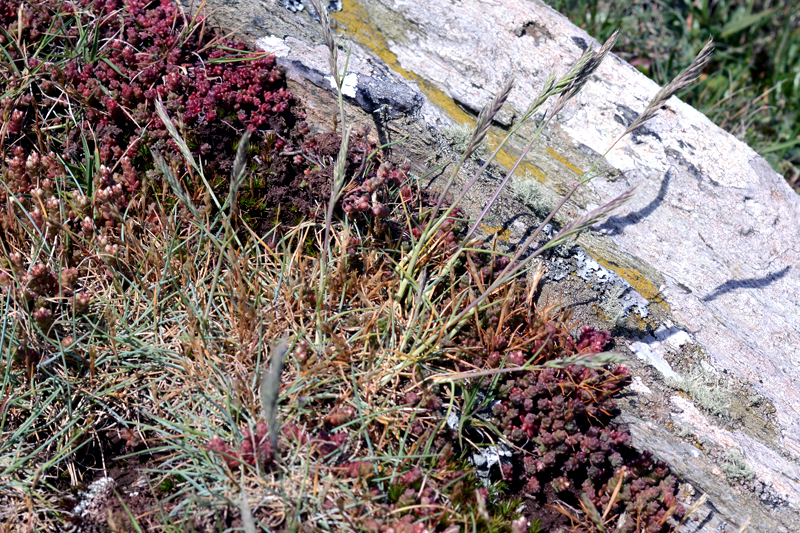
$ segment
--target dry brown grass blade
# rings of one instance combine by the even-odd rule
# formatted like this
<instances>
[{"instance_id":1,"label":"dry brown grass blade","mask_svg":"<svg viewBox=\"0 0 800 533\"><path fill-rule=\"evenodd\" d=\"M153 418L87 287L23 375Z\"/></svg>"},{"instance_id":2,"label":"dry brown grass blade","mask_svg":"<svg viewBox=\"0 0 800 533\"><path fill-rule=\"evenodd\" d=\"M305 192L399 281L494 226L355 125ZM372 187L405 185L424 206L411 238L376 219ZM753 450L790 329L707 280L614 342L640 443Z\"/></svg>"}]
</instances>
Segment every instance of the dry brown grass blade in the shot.
<instances>
[{"instance_id":1,"label":"dry brown grass blade","mask_svg":"<svg viewBox=\"0 0 800 533\"><path fill-rule=\"evenodd\" d=\"M560 501L555 504L546 504L546 506L558 512L571 520L573 528L576 523L580 523L580 519L575 516L569 509L567 505L563 502ZM573 508L572 512L576 512Z\"/></svg>"},{"instance_id":2,"label":"dry brown grass blade","mask_svg":"<svg viewBox=\"0 0 800 533\"><path fill-rule=\"evenodd\" d=\"M602 518L604 523L608 515L616 501L622 486L622 484L626 474L626 467L623 466L620 471L619 475L619 479L612 494L610 499L603 513Z\"/></svg>"}]
</instances>

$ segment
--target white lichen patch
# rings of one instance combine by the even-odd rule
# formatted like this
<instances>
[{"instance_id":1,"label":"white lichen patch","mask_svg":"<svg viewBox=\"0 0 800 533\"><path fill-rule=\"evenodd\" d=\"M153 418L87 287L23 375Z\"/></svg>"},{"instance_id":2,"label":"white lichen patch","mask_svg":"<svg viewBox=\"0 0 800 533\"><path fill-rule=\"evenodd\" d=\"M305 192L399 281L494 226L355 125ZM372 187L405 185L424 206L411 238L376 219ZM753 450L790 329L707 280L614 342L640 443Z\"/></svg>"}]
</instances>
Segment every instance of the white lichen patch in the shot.
<instances>
[{"instance_id":1,"label":"white lichen patch","mask_svg":"<svg viewBox=\"0 0 800 533\"><path fill-rule=\"evenodd\" d=\"M576 273L577 275L586 281L611 282L615 274L611 271L605 268L583 251L581 249L576 256L578 267Z\"/></svg>"},{"instance_id":2,"label":"white lichen patch","mask_svg":"<svg viewBox=\"0 0 800 533\"><path fill-rule=\"evenodd\" d=\"M475 468L478 477L484 485L488 487L491 483L492 470L501 468L503 464L510 463L512 452L508 449L502 446L491 446L481 449L479 453L473 454L470 459Z\"/></svg>"},{"instance_id":3,"label":"white lichen patch","mask_svg":"<svg viewBox=\"0 0 800 533\"><path fill-rule=\"evenodd\" d=\"M460 426L460 418L458 414L452 411L447 417L446 422L449 428L453 431L458 431Z\"/></svg>"},{"instance_id":4,"label":"white lichen patch","mask_svg":"<svg viewBox=\"0 0 800 533\"><path fill-rule=\"evenodd\" d=\"M115 495L113 493L115 483L114 479L107 477L102 477L89 485L86 491L77 492L79 500L72 512L73 516L84 518L97 515L105 512L107 500Z\"/></svg>"},{"instance_id":5,"label":"white lichen patch","mask_svg":"<svg viewBox=\"0 0 800 533\"><path fill-rule=\"evenodd\" d=\"M637 376L634 376L630 385L629 388L633 391L639 394L648 395L652 395L653 391L645 384L641 377Z\"/></svg>"},{"instance_id":6,"label":"white lichen patch","mask_svg":"<svg viewBox=\"0 0 800 533\"><path fill-rule=\"evenodd\" d=\"M628 346L639 358L659 370L665 381L681 382L683 377L673 370L667 359L667 354L678 352L685 346L693 344L690 335L684 330L677 327L668 319L651 334L646 336L641 340L629 342Z\"/></svg>"},{"instance_id":7,"label":"white lichen patch","mask_svg":"<svg viewBox=\"0 0 800 533\"><path fill-rule=\"evenodd\" d=\"M355 98L356 94L356 90L358 83L358 75L354 73L350 72L345 75L343 80L342 87L342 94L346 96L351 98ZM336 82L333 76L329 76L328 80L331 86L334 90L336 87Z\"/></svg>"},{"instance_id":8,"label":"white lichen patch","mask_svg":"<svg viewBox=\"0 0 800 533\"><path fill-rule=\"evenodd\" d=\"M596 286L605 287L601 308L615 324L621 323L633 308L641 318L646 318L649 313L647 307L648 301L643 297L624 279L614 272L604 267L582 250L576 254L577 269L575 274L582 279Z\"/></svg>"},{"instance_id":9,"label":"white lichen patch","mask_svg":"<svg viewBox=\"0 0 800 533\"><path fill-rule=\"evenodd\" d=\"M680 375L675 372L664 357L664 351L662 346L655 342L652 336L647 336L643 341L629 341L628 346L633 353L641 360L656 368L660 372L664 379L680 379Z\"/></svg>"},{"instance_id":10,"label":"white lichen patch","mask_svg":"<svg viewBox=\"0 0 800 533\"><path fill-rule=\"evenodd\" d=\"M291 49L286 43L284 39L274 35L267 36L256 39L256 44L257 48L277 57L287 57Z\"/></svg>"}]
</instances>

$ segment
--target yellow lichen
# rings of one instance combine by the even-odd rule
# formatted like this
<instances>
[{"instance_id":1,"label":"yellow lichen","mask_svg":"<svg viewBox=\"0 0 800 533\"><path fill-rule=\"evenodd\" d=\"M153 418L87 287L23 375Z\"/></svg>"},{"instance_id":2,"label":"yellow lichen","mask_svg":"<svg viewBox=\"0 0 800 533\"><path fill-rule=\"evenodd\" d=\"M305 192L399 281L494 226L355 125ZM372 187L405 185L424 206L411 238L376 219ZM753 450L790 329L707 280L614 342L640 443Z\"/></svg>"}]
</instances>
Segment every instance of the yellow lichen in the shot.
<instances>
[{"instance_id":1,"label":"yellow lichen","mask_svg":"<svg viewBox=\"0 0 800 533\"><path fill-rule=\"evenodd\" d=\"M457 123L473 126L475 122L474 117L465 111L448 95L423 77L402 67L395 53L390 50L389 44L364 7L357 0L345 2L342 11L330 15L348 37L355 40L378 56L392 69L405 78L415 82L431 103L438 107ZM527 174L542 182L547 178L544 172L537 166L523 161L516 172L520 175ZM516 162L519 157L503 149L497 155L495 161L505 168L510 169ZM488 145L492 153L504 136L493 129L488 132Z\"/></svg>"},{"instance_id":2,"label":"yellow lichen","mask_svg":"<svg viewBox=\"0 0 800 533\"><path fill-rule=\"evenodd\" d=\"M579 176L583 176L583 171L571 163L564 157L559 154L551 147L547 147L545 151L552 157L561 163L569 169L574 172Z\"/></svg>"},{"instance_id":3,"label":"yellow lichen","mask_svg":"<svg viewBox=\"0 0 800 533\"><path fill-rule=\"evenodd\" d=\"M356 0L343 2L343 9L331 15L348 37L357 41L381 58L389 67L402 76L417 83L422 91L430 101L439 107L458 123L474 125L475 121L473 117L458 106L454 100L426 79L413 72L406 70L401 66L396 54L391 51L389 45L380 29L375 25L366 9Z\"/></svg>"},{"instance_id":4,"label":"yellow lichen","mask_svg":"<svg viewBox=\"0 0 800 533\"><path fill-rule=\"evenodd\" d=\"M511 233L509 229L504 228L501 226L488 226L484 224L481 224L481 229L486 233L490 235L496 234L499 241L505 243L509 243L511 238Z\"/></svg>"}]
</instances>

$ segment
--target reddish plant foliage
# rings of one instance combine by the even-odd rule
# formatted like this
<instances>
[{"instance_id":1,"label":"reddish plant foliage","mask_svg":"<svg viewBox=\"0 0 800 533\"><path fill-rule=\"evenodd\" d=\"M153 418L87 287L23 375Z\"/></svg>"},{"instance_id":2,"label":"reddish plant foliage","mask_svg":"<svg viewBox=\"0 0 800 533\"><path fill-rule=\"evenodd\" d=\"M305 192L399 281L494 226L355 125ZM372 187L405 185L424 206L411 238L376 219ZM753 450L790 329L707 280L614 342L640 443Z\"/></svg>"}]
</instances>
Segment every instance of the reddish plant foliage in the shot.
<instances>
[{"instance_id":1,"label":"reddish plant foliage","mask_svg":"<svg viewBox=\"0 0 800 533\"><path fill-rule=\"evenodd\" d=\"M154 100L161 97L174 120L181 120L185 125L224 124L236 138L236 130L246 127L254 131L284 127L293 96L283 86L283 77L272 56L244 52L244 43L231 40L217 40L212 32L205 30L201 15L190 24L172 1L122 0L80 0L77 6L55 0L21 4L19 0L0 0L0 23L23 41L33 42L47 31L59 35L46 48L45 53L63 47L70 49L82 41L85 53L63 64L43 63L37 58L23 59L15 47L9 47L12 59L20 70L26 68L39 75L38 93L3 102L3 108L15 107L9 118L8 137L20 135L25 120L35 120L32 99L59 94L58 86L83 104L82 131L96 130L100 162L107 165L121 157L135 157L140 137L150 143L169 136L155 112ZM95 31L92 42L85 42L83 34L90 28ZM81 7L79 25L70 15ZM19 16L22 21L22 30L17 29Z\"/></svg>"},{"instance_id":2,"label":"reddish plant foliage","mask_svg":"<svg viewBox=\"0 0 800 533\"><path fill-rule=\"evenodd\" d=\"M495 398L488 420L525 453L516 454L514 465L505 465L500 474L508 480L520 479L525 485L523 490L529 494L547 496L550 500L555 495L576 497L585 493L599 510L606 507L619 479L624 477L614 508L618 514L625 510L631 518L619 531L626 533L634 530L637 518L648 533L658 533L669 530L665 515L680 517L686 512L676 500L677 480L665 465L634 449L629 431L611 420L617 408L613 395L623 386L629 374L624 364L608 370L595 370L575 365L562 369L551 369L505 374L494 384ZM560 346L561 356L572 354L594 354L603 350L610 341L610 334L584 327L576 341L552 325L544 325L551 332L547 339L533 344L546 353ZM520 366L530 355L517 350L505 355L507 366ZM498 351L489 356L488 364L495 367L502 359ZM485 377L483 385L488 391L492 386L492 379Z\"/></svg>"},{"instance_id":3,"label":"reddish plant foliage","mask_svg":"<svg viewBox=\"0 0 800 533\"><path fill-rule=\"evenodd\" d=\"M278 182L306 167L305 160L290 166L282 152L304 142L308 127L293 128L304 116L297 108L272 55L246 52L243 42L218 39L199 15L190 21L172 0L79 0L75 2L0 0L0 41L8 55L10 76L1 83L7 96L0 101L0 156L3 160L5 187L0 187L0 227L6 235L37 233L60 255L46 264L29 264L19 256L0 264L0 286L9 287L31 312L34 321L46 335L55 324L87 311L93 298L83 282L91 257L119 270L127 266L119 262L121 223L127 216L141 222L141 228L158 234L163 227L153 197L166 190L158 184L163 178L153 170L152 150L163 153L174 169L185 168L179 148L156 113L155 100L160 99L196 158L200 158L217 192L226 189L237 142L246 128L257 133L253 138L266 174L277 166ZM181 219L191 217L184 206ZM189 191L194 199L204 191Z\"/></svg>"}]
</instances>

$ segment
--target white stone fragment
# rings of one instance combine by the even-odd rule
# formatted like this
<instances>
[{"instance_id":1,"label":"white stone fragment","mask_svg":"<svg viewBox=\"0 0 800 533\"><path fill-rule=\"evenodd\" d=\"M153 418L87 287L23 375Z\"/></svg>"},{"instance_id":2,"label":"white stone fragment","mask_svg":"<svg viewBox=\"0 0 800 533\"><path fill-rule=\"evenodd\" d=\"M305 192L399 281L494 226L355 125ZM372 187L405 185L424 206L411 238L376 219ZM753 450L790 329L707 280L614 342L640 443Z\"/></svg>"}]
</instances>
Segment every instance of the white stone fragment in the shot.
<instances>
[{"instance_id":1,"label":"white stone fragment","mask_svg":"<svg viewBox=\"0 0 800 533\"><path fill-rule=\"evenodd\" d=\"M456 431L459 429L459 424L460 418L455 412L451 412L448 416L446 420L447 425L451 430Z\"/></svg>"},{"instance_id":2,"label":"white stone fragment","mask_svg":"<svg viewBox=\"0 0 800 533\"><path fill-rule=\"evenodd\" d=\"M356 94L356 90L358 83L358 77L355 73L349 72L344 77L342 88L342 94L351 98L355 98ZM336 83L334 77L329 75L328 80L331 86L334 90L336 87Z\"/></svg>"},{"instance_id":3,"label":"white stone fragment","mask_svg":"<svg viewBox=\"0 0 800 533\"><path fill-rule=\"evenodd\" d=\"M653 391L647 386L639 376L634 376L630 385L630 389L639 394L652 395Z\"/></svg>"},{"instance_id":4,"label":"white stone fragment","mask_svg":"<svg viewBox=\"0 0 800 533\"><path fill-rule=\"evenodd\" d=\"M257 39L256 44L257 48L261 50L274 55L277 57L287 57L291 50L290 48L283 39L274 35L270 35Z\"/></svg>"},{"instance_id":5,"label":"white stone fragment","mask_svg":"<svg viewBox=\"0 0 800 533\"><path fill-rule=\"evenodd\" d=\"M663 347L658 344L639 341L633 341L628 343L628 345L632 352L640 359L655 367L662 375L666 379L680 379L680 375L675 372L664 358L663 353Z\"/></svg>"}]
</instances>

